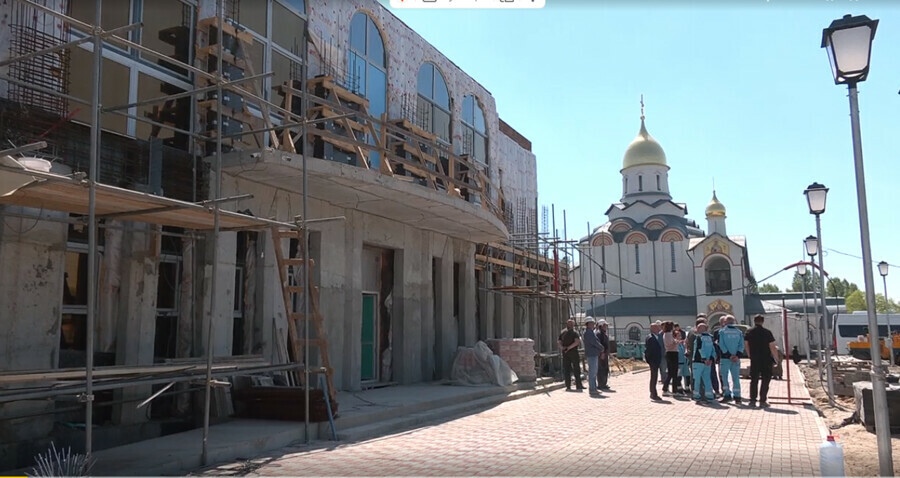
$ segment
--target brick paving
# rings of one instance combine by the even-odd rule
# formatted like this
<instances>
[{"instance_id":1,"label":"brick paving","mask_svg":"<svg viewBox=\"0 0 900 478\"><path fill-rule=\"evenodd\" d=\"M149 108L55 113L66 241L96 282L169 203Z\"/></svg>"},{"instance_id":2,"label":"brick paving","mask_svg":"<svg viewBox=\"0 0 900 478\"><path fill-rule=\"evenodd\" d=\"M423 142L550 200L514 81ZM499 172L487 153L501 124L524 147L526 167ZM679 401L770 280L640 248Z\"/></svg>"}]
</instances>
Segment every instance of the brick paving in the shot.
<instances>
[{"instance_id":1,"label":"brick paving","mask_svg":"<svg viewBox=\"0 0 900 478\"><path fill-rule=\"evenodd\" d=\"M616 390L596 400L585 393L557 391L508 402L480 413L381 438L350 444L317 443L310 448L287 448L248 462L228 464L203 471L209 475L290 476L428 475L433 476L470 475L531 476L651 475L660 476L750 476L783 475L806 476L819 475L817 448L822 440L823 424L812 407L774 403L768 410L740 408L730 404L698 405L689 400L667 397L660 403L652 403L647 396L647 372L614 377L610 385ZM796 368L792 368L792 396L809 397ZM785 381L773 381L770 396L787 396ZM742 384L745 396L750 387L746 380Z\"/></svg>"}]
</instances>

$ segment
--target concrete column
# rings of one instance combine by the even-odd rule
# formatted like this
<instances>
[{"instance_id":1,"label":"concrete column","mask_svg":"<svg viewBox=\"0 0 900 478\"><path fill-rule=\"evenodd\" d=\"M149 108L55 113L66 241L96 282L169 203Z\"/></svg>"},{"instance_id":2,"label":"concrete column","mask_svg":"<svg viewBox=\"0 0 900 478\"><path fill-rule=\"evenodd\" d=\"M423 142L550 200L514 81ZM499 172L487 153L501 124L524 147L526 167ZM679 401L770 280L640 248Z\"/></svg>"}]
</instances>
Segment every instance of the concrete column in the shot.
<instances>
[{"instance_id":1,"label":"concrete column","mask_svg":"<svg viewBox=\"0 0 900 478\"><path fill-rule=\"evenodd\" d=\"M65 224L3 216L4 212L36 214L49 218L61 218L67 215L11 206L0 206L0 321L4 333L0 337L0 362L4 371L57 368L59 360L61 313L60 307L63 294L63 277L65 269L65 249L67 228ZM54 415L42 415L11 421L3 420L7 417L51 412L54 407L53 403L42 401L24 401L4 404L0 409L0 470L10 470L25 464L17 461L21 455L31 456L29 448L19 449L19 443L47 438L53 429Z\"/></svg>"},{"instance_id":2,"label":"concrete column","mask_svg":"<svg viewBox=\"0 0 900 478\"><path fill-rule=\"evenodd\" d=\"M359 324L352 320L354 316L348 315L347 288L347 259L346 225L341 222L324 223L317 233L319 239L313 241L312 256L316 260L314 277L318 277L316 284L319 288L319 306L323 321L323 327L328 345L327 349L329 361L334 373L333 380L336 388L343 388L350 367L346 365L344 350L348 344L347 330L359 332ZM358 342L359 334L354 334Z\"/></svg>"},{"instance_id":3,"label":"concrete column","mask_svg":"<svg viewBox=\"0 0 900 478\"><path fill-rule=\"evenodd\" d=\"M422 299L421 304L421 334L419 342L419 351L421 366L421 381L433 381L435 364L433 348L435 333L434 321L435 315L435 290L433 264L433 250L437 234L426 232L421 254Z\"/></svg>"},{"instance_id":4,"label":"concrete column","mask_svg":"<svg viewBox=\"0 0 900 478\"><path fill-rule=\"evenodd\" d=\"M211 318L215 326L213 337L212 352L214 356L230 356L232 351L235 273L236 269L236 232L220 232L216 251L211 250L212 240L212 235L208 234L203 246L205 259L200 268L203 277L200 314L202 318L201 335L195 338L195 344L200 356L205 356L208 329ZM211 281L213 270L213 261L218 261L217 272L216 297L211 297Z\"/></svg>"},{"instance_id":5,"label":"concrete column","mask_svg":"<svg viewBox=\"0 0 900 478\"><path fill-rule=\"evenodd\" d=\"M454 293L453 275L454 257L451 242L440 262L440 270L437 275L439 280L438 288L440 302L437 309L440 314L438 322L440 326L440 334L436 329L436 355L441 360L435 367L441 371L441 378L449 378L452 363L458 345L457 320L453 315Z\"/></svg>"},{"instance_id":6,"label":"concrete column","mask_svg":"<svg viewBox=\"0 0 900 478\"><path fill-rule=\"evenodd\" d=\"M555 318L553 312L553 299L547 298L542 298L540 305L542 310L543 318L541 326L543 331L543 337L538 352L543 353L551 352L557 348L556 343L559 332L555 326L554 328Z\"/></svg>"},{"instance_id":7,"label":"concrete column","mask_svg":"<svg viewBox=\"0 0 900 478\"><path fill-rule=\"evenodd\" d=\"M343 325L344 346L342 352L343 361L342 366L342 381L344 389L356 391L361 389L361 342L359 331L361 325L362 309L362 275L361 271L363 236L362 214L351 210L346 210L344 225L344 253L345 258L344 267L345 273L342 281L344 289L344 316L335 319Z\"/></svg>"},{"instance_id":8,"label":"concrete column","mask_svg":"<svg viewBox=\"0 0 900 478\"><path fill-rule=\"evenodd\" d=\"M489 290L493 287L492 279L492 275L489 270L476 271L483 279L482 284L482 290L478 290L479 304L480 329L477 334L484 340L494 338L494 298L495 294Z\"/></svg>"},{"instance_id":9,"label":"concrete column","mask_svg":"<svg viewBox=\"0 0 900 478\"><path fill-rule=\"evenodd\" d=\"M502 294L499 301L500 305L500 338L515 338L515 302L513 294ZM502 286L510 286L513 284L512 271L506 270L502 277Z\"/></svg>"},{"instance_id":10,"label":"concrete column","mask_svg":"<svg viewBox=\"0 0 900 478\"><path fill-rule=\"evenodd\" d=\"M124 232L122 244L120 270L121 274L120 295L118 324L116 336L116 364L121 365L148 365L153 363L156 317L156 305L159 263L158 258L158 244L159 236L149 234L151 228L156 227L143 223L130 224L135 230ZM133 424L147 421L146 409L137 410L134 403L125 403L114 408L114 416L119 425ZM137 400L145 398L152 393L152 386L127 387L114 395L118 398L125 400Z\"/></svg>"},{"instance_id":11,"label":"concrete column","mask_svg":"<svg viewBox=\"0 0 900 478\"><path fill-rule=\"evenodd\" d=\"M474 346L477 340L476 309L476 285L474 263L475 247L475 243L461 243L462 263L461 277L462 283L461 319L463 326L464 336L460 342L468 346Z\"/></svg>"},{"instance_id":12,"label":"concrete column","mask_svg":"<svg viewBox=\"0 0 900 478\"><path fill-rule=\"evenodd\" d=\"M259 234L259 249L262 253L264 259L259 261L257 268L259 274L257 282L257 309L262 318L261 323L263 350L263 356L273 363L279 363L287 359L283 355L280 359L278 350L281 346L285 351L288 336L284 302L282 288L275 255L275 248L271 232L267 230Z\"/></svg>"},{"instance_id":13,"label":"concrete column","mask_svg":"<svg viewBox=\"0 0 900 478\"><path fill-rule=\"evenodd\" d=\"M422 306L422 256L420 248L423 234L411 228L404 228L406 232L405 237L405 249L395 251L394 268L393 308L392 325L392 365L394 379L404 385L421 381L421 356L418 342L421 336Z\"/></svg>"}]
</instances>

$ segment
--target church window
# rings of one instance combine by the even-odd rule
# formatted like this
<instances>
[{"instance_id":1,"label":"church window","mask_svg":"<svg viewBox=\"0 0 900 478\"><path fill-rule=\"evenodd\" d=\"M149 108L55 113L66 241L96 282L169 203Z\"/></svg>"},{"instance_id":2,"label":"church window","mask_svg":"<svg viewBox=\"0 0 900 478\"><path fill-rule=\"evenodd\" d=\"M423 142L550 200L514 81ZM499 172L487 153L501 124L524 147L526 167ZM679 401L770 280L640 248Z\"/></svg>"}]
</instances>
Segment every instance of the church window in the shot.
<instances>
[{"instance_id":1,"label":"church window","mask_svg":"<svg viewBox=\"0 0 900 478\"><path fill-rule=\"evenodd\" d=\"M732 289L731 276L731 267L728 261L720 256L711 260L706 269L706 284L707 294L730 294Z\"/></svg>"},{"instance_id":2,"label":"church window","mask_svg":"<svg viewBox=\"0 0 900 478\"><path fill-rule=\"evenodd\" d=\"M643 179L641 175L638 176L639 184L639 191L643 191Z\"/></svg>"},{"instance_id":3,"label":"church window","mask_svg":"<svg viewBox=\"0 0 900 478\"><path fill-rule=\"evenodd\" d=\"M606 284L607 282L606 266L605 253L606 248L602 246L601 251L601 265L602 263L601 283Z\"/></svg>"},{"instance_id":4,"label":"church window","mask_svg":"<svg viewBox=\"0 0 900 478\"><path fill-rule=\"evenodd\" d=\"M639 248L639 244L634 244L635 256L635 272L636 274L640 274L640 261Z\"/></svg>"},{"instance_id":5,"label":"church window","mask_svg":"<svg viewBox=\"0 0 900 478\"><path fill-rule=\"evenodd\" d=\"M661 182L660 177L657 173L656 178L657 191L661 191Z\"/></svg>"},{"instance_id":6,"label":"church window","mask_svg":"<svg viewBox=\"0 0 900 478\"><path fill-rule=\"evenodd\" d=\"M626 176L624 179L624 190L627 195L628 189L628 179Z\"/></svg>"},{"instance_id":7,"label":"church window","mask_svg":"<svg viewBox=\"0 0 900 478\"><path fill-rule=\"evenodd\" d=\"M671 262L671 272L676 272L676 253L675 242L669 242L670 246Z\"/></svg>"}]
</instances>

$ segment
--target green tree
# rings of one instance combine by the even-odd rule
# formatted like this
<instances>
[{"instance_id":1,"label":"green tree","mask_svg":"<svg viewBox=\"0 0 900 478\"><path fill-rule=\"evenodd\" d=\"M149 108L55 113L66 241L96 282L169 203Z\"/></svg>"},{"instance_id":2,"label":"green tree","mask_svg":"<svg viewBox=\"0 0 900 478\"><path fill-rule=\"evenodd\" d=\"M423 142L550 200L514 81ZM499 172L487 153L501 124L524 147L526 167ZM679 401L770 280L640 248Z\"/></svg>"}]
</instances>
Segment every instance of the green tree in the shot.
<instances>
[{"instance_id":1,"label":"green tree","mask_svg":"<svg viewBox=\"0 0 900 478\"><path fill-rule=\"evenodd\" d=\"M819 289L820 279L819 274L815 271L809 270L803 277L795 270L791 287L787 292L800 292L804 290L807 292L812 292ZM826 288L828 297L848 297L852 292L860 290L857 285L839 277L826 278Z\"/></svg>"},{"instance_id":2,"label":"green tree","mask_svg":"<svg viewBox=\"0 0 900 478\"><path fill-rule=\"evenodd\" d=\"M804 290L808 292L815 290L819 279L819 275L813 271L808 270L806 274L802 276L795 270L791 287L787 292L800 292Z\"/></svg>"},{"instance_id":3,"label":"green tree","mask_svg":"<svg viewBox=\"0 0 900 478\"><path fill-rule=\"evenodd\" d=\"M847 311L850 312L865 310L867 309L867 303L864 292L857 289L846 297L846 303ZM876 312L878 313L899 312L898 304L892 300L885 300L884 294L876 294Z\"/></svg>"},{"instance_id":4,"label":"green tree","mask_svg":"<svg viewBox=\"0 0 900 478\"><path fill-rule=\"evenodd\" d=\"M769 283L763 283L758 289L760 293L776 293L781 292L780 288L777 285Z\"/></svg>"},{"instance_id":5,"label":"green tree","mask_svg":"<svg viewBox=\"0 0 900 478\"><path fill-rule=\"evenodd\" d=\"M851 293L845 298L845 305L848 313L861 310L866 310L867 306L865 297L862 291L856 290Z\"/></svg>"}]
</instances>

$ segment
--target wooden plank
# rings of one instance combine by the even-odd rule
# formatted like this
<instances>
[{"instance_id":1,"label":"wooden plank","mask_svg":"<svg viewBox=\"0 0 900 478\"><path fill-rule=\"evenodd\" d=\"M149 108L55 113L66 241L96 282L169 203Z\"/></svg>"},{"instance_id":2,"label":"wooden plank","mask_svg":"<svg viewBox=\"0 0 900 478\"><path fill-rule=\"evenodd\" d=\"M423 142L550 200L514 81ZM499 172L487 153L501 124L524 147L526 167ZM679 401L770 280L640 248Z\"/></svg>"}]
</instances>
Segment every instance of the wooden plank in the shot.
<instances>
[{"instance_id":1,"label":"wooden plank","mask_svg":"<svg viewBox=\"0 0 900 478\"><path fill-rule=\"evenodd\" d=\"M426 139L431 142L435 142L438 137L436 134L429 132L405 119L396 119L394 120L390 120L390 123L407 132L411 132L416 135Z\"/></svg>"},{"instance_id":2,"label":"wooden plank","mask_svg":"<svg viewBox=\"0 0 900 478\"><path fill-rule=\"evenodd\" d=\"M215 45L211 45L202 47L196 46L196 60L205 60L209 57L215 57L218 52L218 47ZM242 69L247 69L248 62L244 59L235 57L234 55L223 50L222 57L223 62L234 65Z\"/></svg>"},{"instance_id":3,"label":"wooden plank","mask_svg":"<svg viewBox=\"0 0 900 478\"><path fill-rule=\"evenodd\" d=\"M246 41L253 41L253 35L246 31L239 30L233 25L226 20L222 25L222 32ZM198 30L212 27L214 28L218 28L218 17L209 17L199 20L197 23Z\"/></svg>"},{"instance_id":4,"label":"wooden plank","mask_svg":"<svg viewBox=\"0 0 900 478\"><path fill-rule=\"evenodd\" d=\"M369 101L366 99L338 85L331 79L327 79L322 81L322 85L325 89L329 90L338 98L351 103L362 106L366 111L369 106ZM307 84L309 84L308 80Z\"/></svg>"},{"instance_id":5,"label":"wooden plank","mask_svg":"<svg viewBox=\"0 0 900 478\"><path fill-rule=\"evenodd\" d=\"M515 264L511 262L482 255L476 254L475 259L478 261L499 265L532 274L537 274L543 277L553 278L554 276L552 273L535 269L525 266Z\"/></svg>"}]
</instances>

